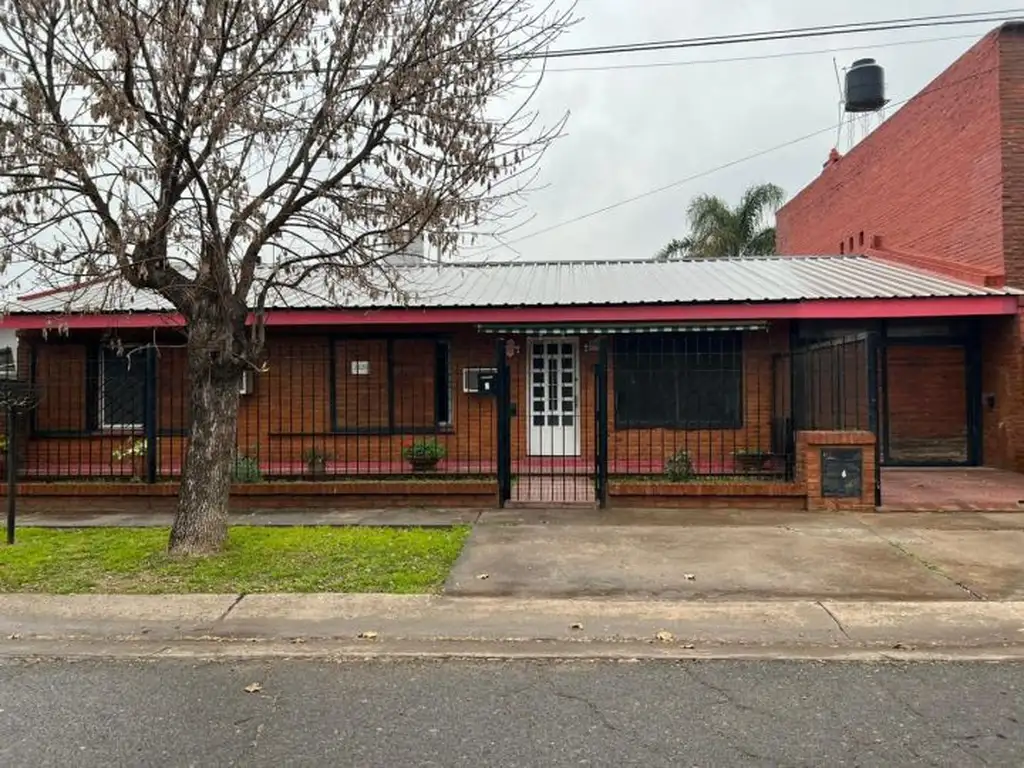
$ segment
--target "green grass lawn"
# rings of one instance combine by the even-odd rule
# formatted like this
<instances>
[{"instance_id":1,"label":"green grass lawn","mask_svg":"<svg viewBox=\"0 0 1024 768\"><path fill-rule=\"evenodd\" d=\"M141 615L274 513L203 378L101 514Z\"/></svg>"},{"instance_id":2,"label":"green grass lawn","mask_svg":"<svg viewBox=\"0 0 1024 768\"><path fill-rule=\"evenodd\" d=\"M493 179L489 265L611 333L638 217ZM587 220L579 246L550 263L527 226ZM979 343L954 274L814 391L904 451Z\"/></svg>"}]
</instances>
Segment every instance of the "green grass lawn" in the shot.
<instances>
[{"instance_id":1,"label":"green grass lawn","mask_svg":"<svg viewBox=\"0 0 1024 768\"><path fill-rule=\"evenodd\" d=\"M231 527L226 548L222 554L196 559L180 559L166 555L169 530L164 528L103 528L72 530L28 528L18 530L18 542L12 547L0 544L0 592L161 594L166 593L349 592L424 593L438 591L459 553L469 531L468 527L418 529L310 527Z\"/></svg>"}]
</instances>

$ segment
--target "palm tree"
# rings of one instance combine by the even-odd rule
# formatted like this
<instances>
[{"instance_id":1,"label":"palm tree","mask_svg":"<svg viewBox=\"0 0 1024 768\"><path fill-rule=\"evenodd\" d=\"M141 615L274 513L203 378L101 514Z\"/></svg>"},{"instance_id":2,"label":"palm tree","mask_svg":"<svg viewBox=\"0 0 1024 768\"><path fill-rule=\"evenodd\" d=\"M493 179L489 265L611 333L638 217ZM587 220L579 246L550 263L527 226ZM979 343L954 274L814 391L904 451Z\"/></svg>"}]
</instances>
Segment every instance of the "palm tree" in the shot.
<instances>
[{"instance_id":1,"label":"palm tree","mask_svg":"<svg viewBox=\"0 0 1024 768\"><path fill-rule=\"evenodd\" d=\"M785 193L779 186L772 184L761 184L749 188L744 194L738 207L734 209L717 196L701 195L692 200L687 212L692 234L680 240L673 239L655 255L656 260L663 261L676 257L695 258L723 258L753 255L769 255L775 252L775 228L767 225L767 219L780 208L785 199Z\"/></svg>"}]
</instances>

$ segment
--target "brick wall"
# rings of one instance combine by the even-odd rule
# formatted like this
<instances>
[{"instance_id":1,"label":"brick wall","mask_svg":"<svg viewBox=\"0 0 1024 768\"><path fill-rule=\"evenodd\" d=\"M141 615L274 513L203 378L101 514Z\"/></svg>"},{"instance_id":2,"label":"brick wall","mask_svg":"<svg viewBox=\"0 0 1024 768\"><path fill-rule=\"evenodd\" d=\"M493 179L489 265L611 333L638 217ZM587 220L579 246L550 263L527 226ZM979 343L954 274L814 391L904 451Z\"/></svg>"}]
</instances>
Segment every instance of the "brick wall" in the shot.
<instances>
[{"instance_id":1,"label":"brick wall","mask_svg":"<svg viewBox=\"0 0 1024 768\"><path fill-rule=\"evenodd\" d=\"M908 103L903 106L839 161L825 168L815 180L784 207L778 214L778 252L792 254L851 252L864 253L878 236L882 249L921 255L936 262L929 265L941 269L941 262L960 277L982 281L986 275L1003 275L1002 211L1004 203L1002 177L1003 149L1000 139L1000 94L1010 88L999 79L999 53L1012 49L1016 58L1023 49L1016 34L1000 36L994 33L986 37ZM977 274L960 272L963 267Z\"/></svg>"},{"instance_id":2,"label":"brick wall","mask_svg":"<svg viewBox=\"0 0 1024 768\"><path fill-rule=\"evenodd\" d=\"M1002 240L1007 284L1024 288L1024 28L1010 25L998 39L1000 62L998 84L1000 95L1000 113L1002 138L1003 192L1001 207L1004 230Z\"/></svg>"},{"instance_id":3,"label":"brick wall","mask_svg":"<svg viewBox=\"0 0 1024 768\"><path fill-rule=\"evenodd\" d=\"M983 455L985 465L1015 471L1024 471L1024 369L1021 358L1022 331L1020 317L995 317L984 319L982 327L982 395L995 401L990 405L983 402L982 413Z\"/></svg>"},{"instance_id":4,"label":"brick wall","mask_svg":"<svg viewBox=\"0 0 1024 768\"><path fill-rule=\"evenodd\" d=\"M301 473L304 453L313 448L330 455L334 464L349 464L347 471L377 472L380 464L403 465L402 449L417 439L436 440L448 450L446 471L492 471L496 453L494 397L462 392L462 369L494 366L496 339L467 328L451 333L451 429L431 432L435 422L435 340L399 339L392 344L393 395L388 398L387 345L381 338L336 339L332 372L329 334L312 332L269 336L267 369L255 375L253 393L241 397L237 444L241 451L273 466L293 465ZM743 423L740 428L715 430L615 429L614 408L609 409L610 461L622 471L662 471L665 457L685 448L697 463L728 470L734 450L771 449L772 354L788 346L788 326L779 323L769 331L746 332L743 345ZM37 416L38 430L85 430L85 377L87 350L99 337L84 337L53 343L34 339L38 381L44 394ZM31 442L31 464L54 473L82 472L112 476L132 475L136 468L113 461L111 453L132 438L122 434L96 433L87 435L35 437ZM189 417L185 354L178 344L161 347L158 360L157 407L162 435L158 440L158 465L160 474L176 474L184 460L185 439L169 432L187 429ZM528 344L520 337L518 354L511 360L512 399L517 411L512 423L513 458L524 459L529 450ZM594 455L596 438L594 369L598 353L581 341L579 365L580 456L586 460ZM380 434L387 426L390 407L397 426L408 427L399 434ZM332 404L341 430L361 431L357 434L332 433ZM609 401L614 404L614 367L609 368ZM367 372L353 373L353 364Z\"/></svg>"}]
</instances>

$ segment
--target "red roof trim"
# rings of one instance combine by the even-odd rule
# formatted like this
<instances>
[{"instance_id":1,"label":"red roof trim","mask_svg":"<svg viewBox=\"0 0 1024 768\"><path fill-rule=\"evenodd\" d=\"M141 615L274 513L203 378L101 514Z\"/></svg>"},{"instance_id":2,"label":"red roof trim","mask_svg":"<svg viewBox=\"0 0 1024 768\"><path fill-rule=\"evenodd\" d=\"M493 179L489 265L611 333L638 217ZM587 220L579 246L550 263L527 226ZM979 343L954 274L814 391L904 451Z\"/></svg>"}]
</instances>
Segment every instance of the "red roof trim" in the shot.
<instances>
[{"instance_id":1,"label":"red roof trim","mask_svg":"<svg viewBox=\"0 0 1024 768\"><path fill-rule=\"evenodd\" d=\"M444 308L360 310L348 309L303 309L271 311L267 313L266 325L282 327L325 325L347 326L368 324L404 326L429 322L437 324L515 323L719 321L805 319L859 319L1018 314L1020 301L1017 296L987 296L934 298L825 300L794 302L619 306L604 305L596 306ZM0 319L0 328L35 330L62 327L84 329L171 327L184 325L182 316L171 313L122 313L75 315L8 315Z\"/></svg>"}]
</instances>

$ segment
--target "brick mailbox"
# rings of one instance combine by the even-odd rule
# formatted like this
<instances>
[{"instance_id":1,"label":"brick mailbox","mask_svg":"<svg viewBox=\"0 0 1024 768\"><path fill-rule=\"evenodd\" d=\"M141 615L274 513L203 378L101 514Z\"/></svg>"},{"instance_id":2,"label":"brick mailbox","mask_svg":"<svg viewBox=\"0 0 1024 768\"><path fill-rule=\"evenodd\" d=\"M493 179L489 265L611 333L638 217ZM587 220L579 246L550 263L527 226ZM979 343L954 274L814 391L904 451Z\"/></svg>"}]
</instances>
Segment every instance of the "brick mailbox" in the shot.
<instances>
[{"instance_id":1,"label":"brick mailbox","mask_svg":"<svg viewBox=\"0 0 1024 768\"><path fill-rule=\"evenodd\" d=\"M804 431L797 434L797 479L805 485L808 510L874 510L875 450L876 437L869 431Z\"/></svg>"}]
</instances>

